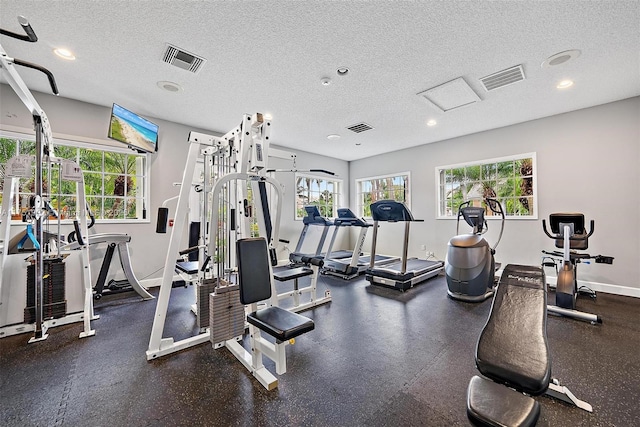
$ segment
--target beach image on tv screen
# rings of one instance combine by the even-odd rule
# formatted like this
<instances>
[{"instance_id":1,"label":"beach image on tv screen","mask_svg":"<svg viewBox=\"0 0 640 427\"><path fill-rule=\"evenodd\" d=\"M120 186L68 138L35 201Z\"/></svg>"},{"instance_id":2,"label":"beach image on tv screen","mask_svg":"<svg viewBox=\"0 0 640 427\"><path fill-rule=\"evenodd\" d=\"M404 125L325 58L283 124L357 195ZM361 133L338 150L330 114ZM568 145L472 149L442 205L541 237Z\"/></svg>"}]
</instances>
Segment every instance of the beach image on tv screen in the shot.
<instances>
[{"instance_id":1,"label":"beach image on tv screen","mask_svg":"<svg viewBox=\"0 0 640 427\"><path fill-rule=\"evenodd\" d=\"M139 149L150 152L155 151L157 139L158 126L119 106L114 103L112 112L110 128L110 137Z\"/></svg>"}]
</instances>

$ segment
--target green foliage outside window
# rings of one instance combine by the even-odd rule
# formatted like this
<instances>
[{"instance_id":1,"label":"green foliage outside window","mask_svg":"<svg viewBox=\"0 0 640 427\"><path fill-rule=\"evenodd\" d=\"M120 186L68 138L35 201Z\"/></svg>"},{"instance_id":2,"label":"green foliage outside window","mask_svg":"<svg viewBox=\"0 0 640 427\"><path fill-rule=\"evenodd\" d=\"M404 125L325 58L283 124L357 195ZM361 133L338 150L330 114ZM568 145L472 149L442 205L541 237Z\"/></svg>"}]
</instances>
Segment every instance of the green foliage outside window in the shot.
<instances>
[{"instance_id":1,"label":"green foliage outside window","mask_svg":"<svg viewBox=\"0 0 640 427\"><path fill-rule=\"evenodd\" d=\"M305 206L313 205L317 206L322 216L332 218L336 216L339 202L339 181L323 179L322 178L300 175L296 175L296 219L303 219L306 215Z\"/></svg>"},{"instance_id":2,"label":"green foliage outside window","mask_svg":"<svg viewBox=\"0 0 640 427\"><path fill-rule=\"evenodd\" d=\"M69 145L55 144L55 157L73 160L79 164L84 172L86 200L96 219L141 219L143 205L146 155L117 152L85 148ZM43 194L50 202L53 208L59 211L63 218L74 218L77 209L76 202L76 183L60 180L58 165L54 165L49 168L43 165ZM4 186L4 166L9 159L18 154L26 154L35 155L35 141L9 138L0 138L0 203L2 198L1 191ZM20 214L27 206L28 196L34 193L34 173L31 178L19 180L16 202L12 208L12 214Z\"/></svg>"},{"instance_id":3,"label":"green foliage outside window","mask_svg":"<svg viewBox=\"0 0 640 427\"><path fill-rule=\"evenodd\" d=\"M455 217L460 204L468 200L477 200L477 205L482 205L482 200L488 197L495 198L500 201L507 216L523 217L535 215L534 162L534 155L523 155L522 157L499 159L484 162L452 167L441 167L437 168L439 179L439 210L440 216L445 216ZM487 214L492 215L491 211L487 209Z\"/></svg>"},{"instance_id":4,"label":"green foliage outside window","mask_svg":"<svg viewBox=\"0 0 640 427\"><path fill-rule=\"evenodd\" d=\"M369 178L357 180L358 196L358 215L365 217L371 217L370 205L375 202L381 200L392 200L407 203L409 202L409 174L400 174L402 175Z\"/></svg>"}]
</instances>

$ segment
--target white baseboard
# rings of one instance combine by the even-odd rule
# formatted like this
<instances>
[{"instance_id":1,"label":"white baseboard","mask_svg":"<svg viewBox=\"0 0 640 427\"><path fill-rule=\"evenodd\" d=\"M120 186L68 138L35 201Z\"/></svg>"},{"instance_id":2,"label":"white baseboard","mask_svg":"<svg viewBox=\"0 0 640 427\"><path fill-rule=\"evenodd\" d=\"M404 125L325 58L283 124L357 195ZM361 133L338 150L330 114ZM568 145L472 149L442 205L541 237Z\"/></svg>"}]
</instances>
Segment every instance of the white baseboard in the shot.
<instances>
[{"instance_id":1,"label":"white baseboard","mask_svg":"<svg viewBox=\"0 0 640 427\"><path fill-rule=\"evenodd\" d=\"M598 292L602 292L612 294L640 298L640 288L636 288L618 285L603 283L578 280L578 287L584 286ZM551 285L555 285L558 277L548 276L546 278L547 282Z\"/></svg>"},{"instance_id":2,"label":"white baseboard","mask_svg":"<svg viewBox=\"0 0 640 427\"><path fill-rule=\"evenodd\" d=\"M602 292L617 295L628 296L640 298L640 288L629 287L625 286L603 283L578 280L578 287L584 286L598 292ZM546 276L546 280L549 285L555 287L557 279L555 276ZM502 275L503 269L501 269L496 271L496 276L498 277Z\"/></svg>"}]
</instances>

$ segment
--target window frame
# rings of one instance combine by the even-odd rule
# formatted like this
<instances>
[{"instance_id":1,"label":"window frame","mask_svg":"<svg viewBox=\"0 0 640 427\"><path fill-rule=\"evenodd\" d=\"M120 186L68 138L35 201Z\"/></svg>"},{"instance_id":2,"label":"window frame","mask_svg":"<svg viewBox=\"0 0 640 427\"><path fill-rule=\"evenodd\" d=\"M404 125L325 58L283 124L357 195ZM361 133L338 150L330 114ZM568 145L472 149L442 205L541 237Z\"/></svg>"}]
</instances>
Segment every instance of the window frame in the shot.
<instances>
[{"instance_id":1,"label":"window frame","mask_svg":"<svg viewBox=\"0 0 640 427\"><path fill-rule=\"evenodd\" d=\"M333 193L334 199L332 216L326 218L333 219L337 217L337 210L341 205L343 198L343 180L338 178L303 172L295 172L294 177L294 185L295 189L294 198L294 220L301 221L305 218L298 215L298 187L297 183L299 178L307 178L326 181L329 182L333 182L336 188Z\"/></svg>"},{"instance_id":2,"label":"window frame","mask_svg":"<svg viewBox=\"0 0 640 427\"><path fill-rule=\"evenodd\" d=\"M128 148L107 143L101 144L99 140L92 141L90 138L86 138L70 135L53 137L53 143L54 147L62 146L69 147L76 149L86 149L119 154L123 154L135 156L135 162L142 160L142 171L133 175L128 174L125 176L133 176L142 178L143 182L140 188L143 193L141 197L131 197L142 201L142 206L136 205L136 211L139 212L139 218L96 218L96 222L105 224L114 223L150 223L150 217L148 211L145 218L144 211L149 209L150 203L150 159L148 153L138 153ZM12 130L9 130L0 128L0 138L11 139L26 141L35 142L35 135ZM114 173L104 171L104 156L103 154L102 161L102 171L85 171L83 168L83 174L87 172L102 174L103 178ZM107 197L104 193L104 184L98 197L103 199ZM60 223L67 224L72 223L74 219L62 219ZM12 220L12 223L21 223L21 220ZM76 157L74 161L78 162L78 151L76 151ZM87 201L92 195L85 194Z\"/></svg>"},{"instance_id":3,"label":"window frame","mask_svg":"<svg viewBox=\"0 0 640 427\"><path fill-rule=\"evenodd\" d=\"M364 218L371 219L371 216L365 216L364 211L364 200L362 195L366 193L361 190L362 184L366 181L381 180L391 178L406 177L405 181L409 180L405 196L405 200L400 202L404 202L408 209L411 210L412 179L410 170L401 172L359 178L355 179L356 214L360 217Z\"/></svg>"},{"instance_id":4,"label":"window frame","mask_svg":"<svg viewBox=\"0 0 640 427\"><path fill-rule=\"evenodd\" d=\"M479 160L461 163L438 166L435 167L435 185L436 219L457 219L457 210L450 215L446 215L446 206L444 214L441 209L444 205L443 202L441 189L444 187L441 181L441 172L447 170L456 169L466 167L496 164L504 162L521 160L530 158L532 161L532 195L527 197L532 197L532 214L528 215L508 215L504 206L506 219L529 220L538 220L538 202L537 163L536 152L530 152ZM508 196L500 198L498 195L497 199L504 205L503 201L505 197L518 198L518 196ZM499 216L487 215L486 219L499 219Z\"/></svg>"}]
</instances>

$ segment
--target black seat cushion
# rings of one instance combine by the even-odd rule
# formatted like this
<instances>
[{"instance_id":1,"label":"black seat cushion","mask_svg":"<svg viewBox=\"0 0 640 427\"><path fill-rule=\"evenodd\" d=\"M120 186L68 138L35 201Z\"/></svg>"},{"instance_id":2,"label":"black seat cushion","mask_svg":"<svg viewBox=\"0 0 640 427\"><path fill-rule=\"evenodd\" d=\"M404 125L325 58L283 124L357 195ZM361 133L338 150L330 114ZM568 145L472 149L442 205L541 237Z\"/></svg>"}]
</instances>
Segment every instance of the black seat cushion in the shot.
<instances>
[{"instance_id":1,"label":"black seat cushion","mask_svg":"<svg viewBox=\"0 0 640 427\"><path fill-rule=\"evenodd\" d=\"M176 269L184 273L192 275L198 273L198 271L199 265L197 261L177 261L176 264Z\"/></svg>"},{"instance_id":2,"label":"black seat cushion","mask_svg":"<svg viewBox=\"0 0 640 427\"><path fill-rule=\"evenodd\" d=\"M489 378L529 394L538 395L544 393L548 387L551 374L551 367L546 332L546 296L544 271L538 267L509 264L505 267L498 286L488 320L481 333L476 350L476 364L480 373Z\"/></svg>"},{"instance_id":3,"label":"black seat cushion","mask_svg":"<svg viewBox=\"0 0 640 427\"><path fill-rule=\"evenodd\" d=\"M298 267L300 268L286 269L279 271L274 271L273 275L276 280L281 281L286 281L295 279L314 274L311 269L304 267Z\"/></svg>"},{"instance_id":4,"label":"black seat cushion","mask_svg":"<svg viewBox=\"0 0 640 427\"><path fill-rule=\"evenodd\" d=\"M313 320L298 314L275 306L271 306L252 313L247 316L247 322L253 325L274 337L279 341L283 341L294 338L315 328Z\"/></svg>"},{"instance_id":5,"label":"black seat cushion","mask_svg":"<svg viewBox=\"0 0 640 427\"><path fill-rule=\"evenodd\" d=\"M467 392L467 414L472 423L479 426L510 427L520 427L533 426L537 422L540 412L540 405L532 398L509 388L478 376L474 376L470 381Z\"/></svg>"}]
</instances>

